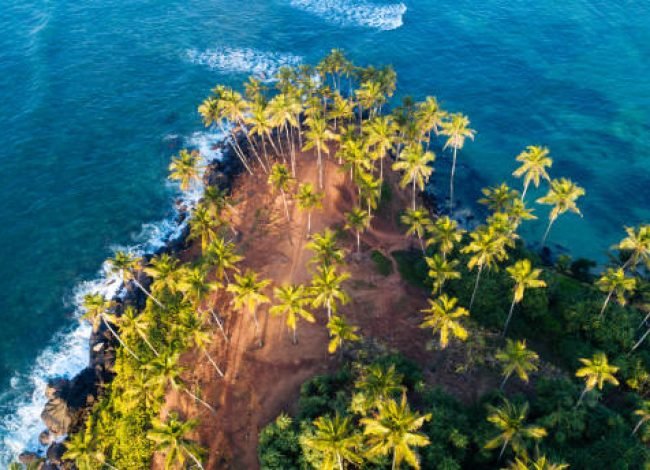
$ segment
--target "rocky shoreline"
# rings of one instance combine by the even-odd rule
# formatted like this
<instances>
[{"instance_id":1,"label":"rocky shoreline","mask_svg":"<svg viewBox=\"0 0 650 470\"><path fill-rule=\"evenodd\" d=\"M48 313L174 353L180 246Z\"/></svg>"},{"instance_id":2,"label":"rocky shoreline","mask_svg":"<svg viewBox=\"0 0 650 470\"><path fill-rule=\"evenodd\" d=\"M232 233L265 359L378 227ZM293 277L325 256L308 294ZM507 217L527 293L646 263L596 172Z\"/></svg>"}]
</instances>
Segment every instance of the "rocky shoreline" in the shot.
<instances>
[{"instance_id":1,"label":"rocky shoreline","mask_svg":"<svg viewBox=\"0 0 650 470\"><path fill-rule=\"evenodd\" d=\"M63 462L62 457L65 452L65 437L82 429L89 414L115 376L114 369L117 348L119 344L103 323L91 335L89 339L90 348L87 367L71 379L55 378L49 382L45 392L47 401L40 415L46 429L39 436L39 441L46 449L45 456L33 451L25 451L19 455L19 462L26 465L35 465L40 470L66 470L76 468ZM219 145L214 149L220 151L220 158L208 162L203 176L203 185L229 190L234 178L242 171L242 165L230 146L224 143ZM179 236L168 239L164 246L154 252L144 255L145 260L162 253L176 254L186 248L190 227L185 223L190 210L179 198L176 202L178 213L175 223L183 229ZM115 312L119 317L126 307L132 307L141 313L146 303L146 295L131 281L126 285L124 294L115 296L112 300L116 303ZM152 280L141 270L136 275L139 283L148 288Z\"/></svg>"}]
</instances>

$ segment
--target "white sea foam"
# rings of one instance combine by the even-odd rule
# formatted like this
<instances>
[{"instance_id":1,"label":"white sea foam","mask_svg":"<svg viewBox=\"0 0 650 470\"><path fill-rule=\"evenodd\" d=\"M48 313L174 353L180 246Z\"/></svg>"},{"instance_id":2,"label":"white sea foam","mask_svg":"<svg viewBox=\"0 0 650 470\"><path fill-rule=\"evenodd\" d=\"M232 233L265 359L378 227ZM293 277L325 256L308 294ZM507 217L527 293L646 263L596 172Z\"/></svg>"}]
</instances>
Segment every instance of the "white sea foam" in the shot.
<instances>
[{"instance_id":1,"label":"white sea foam","mask_svg":"<svg viewBox=\"0 0 650 470\"><path fill-rule=\"evenodd\" d=\"M333 23L343 26L357 26L382 30L392 30L403 26L403 17L408 7L403 3L380 4L365 0L291 0L291 6L315 14Z\"/></svg>"},{"instance_id":2,"label":"white sea foam","mask_svg":"<svg viewBox=\"0 0 650 470\"><path fill-rule=\"evenodd\" d=\"M264 80L271 80L282 66L296 66L302 62L302 57L286 53L273 53L247 48L220 47L201 51L194 49L187 50L187 58L193 63L209 67L211 69L225 72L244 73L252 74Z\"/></svg>"},{"instance_id":3,"label":"white sea foam","mask_svg":"<svg viewBox=\"0 0 650 470\"><path fill-rule=\"evenodd\" d=\"M16 374L11 380L11 396L0 397L0 401L12 411L0 423L0 468L5 468L22 452L26 450L43 453L46 449L38 443L38 435L46 428L39 417L46 402L44 391L49 380L58 377L71 378L88 366L90 326L85 322L57 334L50 343L39 355L34 366L27 374ZM178 215L174 209L174 215L157 223L143 224L141 233L134 237L134 244L128 247L114 247L114 249L124 249L139 254L150 253L162 247L168 242L177 238L182 232L186 223L177 223ZM74 311L74 318L80 318L83 313L81 306L85 295L91 293L101 293L107 298L113 298L121 294L121 283L117 277L109 274L105 263L94 280L82 282L75 288L71 307ZM217 146L224 139L224 134L216 131L195 132L184 141L189 148L197 148L202 156L201 162L203 166L212 160L220 158L221 154ZM182 205L191 209L197 204L203 193L203 185L197 182L185 193L180 195Z\"/></svg>"}]
</instances>

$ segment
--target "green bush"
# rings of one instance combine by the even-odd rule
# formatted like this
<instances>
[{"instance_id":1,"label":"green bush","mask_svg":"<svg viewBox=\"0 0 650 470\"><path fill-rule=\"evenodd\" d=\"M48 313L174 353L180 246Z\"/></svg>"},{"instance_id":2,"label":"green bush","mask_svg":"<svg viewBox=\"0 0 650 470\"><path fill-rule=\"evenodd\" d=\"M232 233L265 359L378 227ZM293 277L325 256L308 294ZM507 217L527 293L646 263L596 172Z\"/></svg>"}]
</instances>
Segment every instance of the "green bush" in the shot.
<instances>
[{"instance_id":1,"label":"green bush","mask_svg":"<svg viewBox=\"0 0 650 470\"><path fill-rule=\"evenodd\" d=\"M371 260L375 263L375 267L378 273L385 276L392 274L393 270L393 266L391 260L385 256L379 251L373 250L371 254Z\"/></svg>"}]
</instances>

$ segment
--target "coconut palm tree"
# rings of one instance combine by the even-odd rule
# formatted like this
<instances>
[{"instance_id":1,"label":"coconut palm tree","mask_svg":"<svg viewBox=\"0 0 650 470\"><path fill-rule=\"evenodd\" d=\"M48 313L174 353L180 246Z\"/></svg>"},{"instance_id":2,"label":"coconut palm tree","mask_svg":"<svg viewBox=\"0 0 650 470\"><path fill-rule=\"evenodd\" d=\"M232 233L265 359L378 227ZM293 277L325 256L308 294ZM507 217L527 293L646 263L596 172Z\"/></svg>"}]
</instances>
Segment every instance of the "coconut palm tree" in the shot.
<instances>
[{"instance_id":1,"label":"coconut palm tree","mask_svg":"<svg viewBox=\"0 0 650 470\"><path fill-rule=\"evenodd\" d=\"M354 115L354 109L352 103L337 92L333 96L332 104L326 118L334 121L334 130L337 130L339 122L345 123L351 119Z\"/></svg>"},{"instance_id":2,"label":"coconut palm tree","mask_svg":"<svg viewBox=\"0 0 650 470\"><path fill-rule=\"evenodd\" d=\"M209 242L217 237L217 228L220 224L218 219L205 207L200 205L193 210L189 221L190 230L189 239L199 239L201 243L201 249L203 254L206 252Z\"/></svg>"},{"instance_id":3,"label":"coconut palm tree","mask_svg":"<svg viewBox=\"0 0 650 470\"><path fill-rule=\"evenodd\" d=\"M307 237L311 236L311 218L313 210L320 208L322 208L322 200L324 196L324 192L316 192L312 184L310 183L299 184L298 192L296 196L299 208L307 212L308 219L307 228Z\"/></svg>"},{"instance_id":4,"label":"coconut palm tree","mask_svg":"<svg viewBox=\"0 0 650 470\"><path fill-rule=\"evenodd\" d=\"M429 212L423 207L418 207L414 209L406 209L404 214L400 218L401 222L408 227L406 234L410 236L416 235L419 241L422 252L425 253L425 248L423 238L431 226L432 222L429 216Z\"/></svg>"},{"instance_id":5,"label":"coconut palm tree","mask_svg":"<svg viewBox=\"0 0 650 470\"><path fill-rule=\"evenodd\" d=\"M533 460L526 457L516 457L514 461L510 463L506 470L564 470L570 467L568 464L560 463L561 464L552 463L546 456L542 455Z\"/></svg>"},{"instance_id":6,"label":"coconut palm tree","mask_svg":"<svg viewBox=\"0 0 650 470\"><path fill-rule=\"evenodd\" d=\"M152 257L148 266L144 267L144 272L153 279L152 290L155 292L165 292L176 293L181 273L178 267L180 261L167 253Z\"/></svg>"},{"instance_id":7,"label":"coconut palm tree","mask_svg":"<svg viewBox=\"0 0 650 470\"><path fill-rule=\"evenodd\" d=\"M430 235L426 242L426 246L430 246L432 244L437 244L444 260L452 252L456 244L460 243L465 232L465 230L459 228L456 221L447 216L441 216L435 220L433 224L429 228Z\"/></svg>"},{"instance_id":8,"label":"coconut palm tree","mask_svg":"<svg viewBox=\"0 0 650 470\"><path fill-rule=\"evenodd\" d=\"M432 329L434 335L439 332L440 336L440 347L443 349L447 347L450 337L454 337L462 341L466 340L468 336L468 332L459 320L463 317L469 316L469 311L463 307L457 306L459 299L447 297L447 294L443 294L434 300L428 298L429 308L421 310L425 314L424 321L420 326L420 328Z\"/></svg>"},{"instance_id":9,"label":"coconut palm tree","mask_svg":"<svg viewBox=\"0 0 650 470\"><path fill-rule=\"evenodd\" d=\"M425 422L431 419L431 414L422 415L411 410L408 404L405 393L403 393L400 403L392 398L378 404L378 412L375 416L363 418L359 421L364 427L363 433L369 447L367 453L368 457L382 456L392 454L392 470L396 470L403 461L416 470L420 468L419 459L414 448L428 446L430 442L426 435L418 432Z\"/></svg>"},{"instance_id":10,"label":"coconut palm tree","mask_svg":"<svg viewBox=\"0 0 650 470\"><path fill-rule=\"evenodd\" d=\"M457 156L457 151L463 148L466 138L473 140L476 132L469 128L470 122L467 117L459 113L449 115L449 119L442 122L441 134L447 137L443 150L451 147L453 150L453 159L450 180L450 213L453 209L454 191L454 180Z\"/></svg>"},{"instance_id":11,"label":"coconut palm tree","mask_svg":"<svg viewBox=\"0 0 650 470\"><path fill-rule=\"evenodd\" d=\"M374 149L372 155L374 160L379 160L380 166L380 172L379 179L381 184L383 184L383 162L390 150L394 146L398 129L398 125L390 115L388 116L378 116L372 119L364 129L366 137L365 142L367 150Z\"/></svg>"},{"instance_id":12,"label":"coconut palm tree","mask_svg":"<svg viewBox=\"0 0 650 470\"><path fill-rule=\"evenodd\" d=\"M170 386L173 390L186 393L191 398L200 403L214 414L216 411L213 407L187 388L181 377L182 372L186 369L179 364L180 352L173 347L170 351L163 352L160 356L155 357L148 363L142 366L143 370L147 375L147 382L148 386L154 388L160 392L165 390L166 386Z\"/></svg>"},{"instance_id":13,"label":"coconut palm tree","mask_svg":"<svg viewBox=\"0 0 650 470\"><path fill-rule=\"evenodd\" d=\"M640 263L644 263L649 270L650 268L650 225L642 225L636 229L632 227L624 227L627 235L616 247L618 249L626 253L629 253L629 257L623 267L626 269L629 267L635 267Z\"/></svg>"},{"instance_id":14,"label":"coconut palm tree","mask_svg":"<svg viewBox=\"0 0 650 470\"><path fill-rule=\"evenodd\" d=\"M403 376L397 372L394 364L388 367L375 363L361 369L360 374L354 385L356 391L352 399L351 409L355 412L366 416L373 409L377 409L380 404L390 398L394 398L398 393L402 393L405 389L402 384Z\"/></svg>"},{"instance_id":15,"label":"coconut palm tree","mask_svg":"<svg viewBox=\"0 0 650 470\"><path fill-rule=\"evenodd\" d=\"M112 322L117 325L125 338L136 336L143 340L150 350L158 357L159 353L149 339L149 333L152 326L151 321L146 314L140 313L131 306L127 306L124 310L121 316L109 316Z\"/></svg>"},{"instance_id":16,"label":"coconut palm tree","mask_svg":"<svg viewBox=\"0 0 650 470\"><path fill-rule=\"evenodd\" d=\"M113 273L118 275L122 283L125 285L129 282L133 282L143 293L160 307L164 309L163 304L146 289L142 285L138 280L134 270L141 264L141 258L136 257L134 254L123 251L116 251L114 257L106 261L109 273Z\"/></svg>"},{"instance_id":17,"label":"coconut palm tree","mask_svg":"<svg viewBox=\"0 0 650 470\"><path fill-rule=\"evenodd\" d=\"M222 280L225 278L228 283L230 282L228 274L228 270L239 274L240 270L236 264L243 260L243 256L238 255L235 251L235 244L218 236L216 239L212 240L207 249L206 258L206 263L215 268L216 272L216 276L218 280Z\"/></svg>"},{"instance_id":18,"label":"coconut palm tree","mask_svg":"<svg viewBox=\"0 0 650 470\"><path fill-rule=\"evenodd\" d=\"M487 206L492 212L502 212L512 205L513 201L517 199L519 195L517 191L512 189L507 184L503 183L501 185L491 188L483 188L482 192L484 196L478 202Z\"/></svg>"},{"instance_id":19,"label":"coconut palm tree","mask_svg":"<svg viewBox=\"0 0 650 470\"><path fill-rule=\"evenodd\" d=\"M448 113L441 108L436 98L435 97L427 96L424 102L418 103L415 113L419 129L420 129L424 137L426 134L426 147L428 151L432 132L437 137Z\"/></svg>"},{"instance_id":20,"label":"coconut palm tree","mask_svg":"<svg viewBox=\"0 0 650 470\"><path fill-rule=\"evenodd\" d=\"M286 195L286 192L290 191L291 184L293 180L286 165L280 163L276 163L272 166L268 181L268 182L275 191L279 191L281 193L287 221L290 221L290 217Z\"/></svg>"},{"instance_id":21,"label":"coconut palm tree","mask_svg":"<svg viewBox=\"0 0 650 470\"><path fill-rule=\"evenodd\" d=\"M381 184L379 180L374 177L372 173L364 171L359 171L356 175L355 181L358 187L359 201L363 201L366 203L368 215L372 215L372 210L376 210L378 207L381 191Z\"/></svg>"},{"instance_id":22,"label":"coconut palm tree","mask_svg":"<svg viewBox=\"0 0 650 470\"><path fill-rule=\"evenodd\" d=\"M201 469L203 469L200 459L201 449L194 443L186 437L189 434L197 427L198 422L194 420L181 421L176 413L171 412L165 421L163 421L157 418L153 418L152 425L152 429L147 432L147 438L154 442L155 450L165 454L165 470L177 468L185 468L187 457L191 460Z\"/></svg>"},{"instance_id":23,"label":"coconut palm tree","mask_svg":"<svg viewBox=\"0 0 650 470\"><path fill-rule=\"evenodd\" d=\"M634 352L644 341L646 338L650 333L650 327L648 327L644 333L634 346L632 348L630 352ZM643 321L642 320L641 326L645 324L647 320L648 316L647 314L646 316Z\"/></svg>"},{"instance_id":24,"label":"coconut palm tree","mask_svg":"<svg viewBox=\"0 0 650 470\"><path fill-rule=\"evenodd\" d=\"M293 344L297 344L297 337L296 335L298 319L301 318L311 323L315 323L315 318L311 312L305 308L311 303L307 290L303 285L286 285L274 288L274 297L277 303L270 308L269 312L272 316L281 315L286 315L286 324L292 333L292 340Z\"/></svg>"},{"instance_id":25,"label":"coconut palm tree","mask_svg":"<svg viewBox=\"0 0 650 470\"><path fill-rule=\"evenodd\" d=\"M482 273L485 268L489 269L496 266L498 262L507 258L507 254L505 250L506 238L491 226L483 226L470 233L471 242L461 250L462 253L471 254L471 256L467 266L470 271L477 267L477 274L475 284L471 298L469 308L471 311Z\"/></svg>"},{"instance_id":26,"label":"coconut palm tree","mask_svg":"<svg viewBox=\"0 0 650 470\"><path fill-rule=\"evenodd\" d=\"M496 426L500 433L484 445L485 449L493 449L502 446L497 460L500 461L507 447L511 446L515 454L527 456L526 447L528 440L539 440L546 436L547 432L543 427L525 424L529 406L527 402L520 406L505 399L501 407L488 406L489 413L487 420Z\"/></svg>"},{"instance_id":27,"label":"coconut palm tree","mask_svg":"<svg viewBox=\"0 0 650 470\"><path fill-rule=\"evenodd\" d=\"M576 409L580 405L586 393L592 390L596 387L601 391L606 381L617 387L619 383L614 374L620 369L615 366L609 365L607 357L604 353L597 353L590 359L582 358L578 360L584 365L576 371L575 377L584 378L585 382L585 387L582 392L576 405Z\"/></svg>"},{"instance_id":28,"label":"coconut palm tree","mask_svg":"<svg viewBox=\"0 0 650 470\"><path fill-rule=\"evenodd\" d=\"M416 188L423 191L433 171L431 164L435 159L435 155L431 152L425 152L419 144L410 144L400 153L398 159L392 166L393 170L403 172L400 182L400 187L412 186L412 208L416 209Z\"/></svg>"},{"instance_id":29,"label":"coconut palm tree","mask_svg":"<svg viewBox=\"0 0 650 470\"><path fill-rule=\"evenodd\" d=\"M213 340L213 334L205 328L203 320L198 316L194 310L186 309L181 312L180 319L180 326L183 332L183 337L194 347L205 356L221 378L225 377L224 373L210 354L208 349Z\"/></svg>"},{"instance_id":30,"label":"coconut palm tree","mask_svg":"<svg viewBox=\"0 0 650 470\"><path fill-rule=\"evenodd\" d=\"M290 154L292 169L292 173L295 177L295 161L293 149L293 143L290 137L290 129L298 125L293 107L293 99L285 92L281 92L272 98L269 102L267 107L267 111L270 123L274 127L280 132L284 129L286 140L286 144L290 146ZM283 151L281 140L280 147Z\"/></svg>"},{"instance_id":31,"label":"coconut palm tree","mask_svg":"<svg viewBox=\"0 0 650 470\"><path fill-rule=\"evenodd\" d=\"M245 118L245 122L249 127L249 131L252 136L256 136L260 139L263 153L265 158L266 163L270 168L270 162L266 143L267 138L277 156L281 154L273 139L272 133L273 128L266 105L263 103L255 103L251 108L249 114Z\"/></svg>"},{"instance_id":32,"label":"coconut palm tree","mask_svg":"<svg viewBox=\"0 0 650 470\"><path fill-rule=\"evenodd\" d=\"M634 415L638 416L639 420L632 431L632 435L635 435L640 428L646 423L650 420L650 400L643 400L639 408L634 411Z\"/></svg>"},{"instance_id":33,"label":"coconut palm tree","mask_svg":"<svg viewBox=\"0 0 650 470\"><path fill-rule=\"evenodd\" d=\"M596 282L597 287L603 292L607 294L600 312L601 318L604 314L607 306L613 295L615 295L618 302L622 305L626 305L626 295L634 292L636 288L636 278L632 277L627 277L623 268L608 268Z\"/></svg>"},{"instance_id":34,"label":"coconut palm tree","mask_svg":"<svg viewBox=\"0 0 650 470\"><path fill-rule=\"evenodd\" d=\"M337 412L334 417L322 416L316 419L313 423L315 429L313 435L302 438L302 443L307 447L317 452L322 455L322 461L319 468L323 470L344 470L344 463L347 462L354 465L360 465L363 460L359 454L361 449L362 441L360 435L356 433L350 418L346 417L341 417Z\"/></svg>"},{"instance_id":35,"label":"coconut palm tree","mask_svg":"<svg viewBox=\"0 0 650 470\"><path fill-rule=\"evenodd\" d=\"M344 251L337 245L337 234L328 228L327 228L321 233L316 233L312 235L311 240L306 246L308 250L314 251L315 255L311 261L317 264L327 267L336 265L342 263L345 255Z\"/></svg>"},{"instance_id":36,"label":"coconut palm tree","mask_svg":"<svg viewBox=\"0 0 650 470\"><path fill-rule=\"evenodd\" d=\"M365 109L369 110L369 117L372 118L376 114L378 106L385 102L386 98L382 92L381 84L377 81L371 80L362 82L359 88L355 92L358 104L359 124L360 128L363 128L363 110Z\"/></svg>"},{"instance_id":37,"label":"coconut palm tree","mask_svg":"<svg viewBox=\"0 0 650 470\"><path fill-rule=\"evenodd\" d=\"M226 189L222 189L217 186L207 186L204 191L201 203L209 212L212 216L218 219L222 218L224 212L232 209L230 198Z\"/></svg>"},{"instance_id":38,"label":"coconut palm tree","mask_svg":"<svg viewBox=\"0 0 650 470\"><path fill-rule=\"evenodd\" d=\"M315 118L307 121L307 130L305 134L306 143L303 147L303 151L306 151L315 148L317 153L319 173L319 189L323 190L323 170L322 153L329 154L329 148L327 144L329 140L334 140L335 136L328 128L327 123L323 118Z\"/></svg>"},{"instance_id":39,"label":"coconut palm tree","mask_svg":"<svg viewBox=\"0 0 650 470\"><path fill-rule=\"evenodd\" d=\"M184 149L180 151L180 152L178 157L173 157L169 169L170 173L169 178L180 182L180 187L182 191L187 191L190 187L192 181L200 182L200 172L199 168L200 154L196 149L190 152Z\"/></svg>"},{"instance_id":40,"label":"coconut palm tree","mask_svg":"<svg viewBox=\"0 0 650 470\"><path fill-rule=\"evenodd\" d=\"M357 249L357 253L360 253L360 234L369 227L371 218L368 213L359 207L354 207L351 211L346 213L345 216L346 222L345 229L353 231L356 235Z\"/></svg>"},{"instance_id":41,"label":"coconut palm tree","mask_svg":"<svg viewBox=\"0 0 650 470\"><path fill-rule=\"evenodd\" d=\"M349 324L343 316L333 315L327 323L327 327L329 332L330 340L328 346L328 353L333 354L338 350L342 352L343 344L347 341L351 342L360 341L360 337L357 333L359 327Z\"/></svg>"},{"instance_id":42,"label":"coconut palm tree","mask_svg":"<svg viewBox=\"0 0 650 470\"><path fill-rule=\"evenodd\" d=\"M430 257L424 257L429 269L428 275L433 281L432 291L441 294L444 285L447 281L452 280L461 279L461 274L457 269L459 262L455 260L447 260L439 254L435 253Z\"/></svg>"},{"instance_id":43,"label":"coconut palm tree","mask_svg":"<svg viewBox=\"0 0 650 470\"><path fill-rule=\"evenodd\" d=\"M506 383L514 372L523 382L528 382L529 378L528 374L538 369L537 363L539 358L535 352L527 349L525 340L520 340L514 341L507 338L505 348L498 350L494 357L502 364L502 374L504 378L500 386L500 391L504 388Z\"/></svg>"},{"instance_id":44,"label":"coconut palm tree","mask_svg":"<svg viewBox=\"0 0 650 470\"><path fill-rule=\"evenodd\" d=\"M106 327L117 340L124 349L134 358L138 361L141 359L129 348L120 336L111 325L111 320L116 319L107 312L114 307L114 303L106 299L102 294L97 293L95 294L88 294L84 296L82 307L85 311L81 318L89 321L93 327L94 332L98 330L100 322L103 322Z\"/></svg>"},{"instance_id":45,"label":"coconut palm tree","mask_svg":"<svg viewBox=\"0 0 650 470\"><path fill-rule=\"evenodd\" d=\"M552 205L553 207L549 215L549 223L542 239L542 246L544 246L553 223L557 220L558 216L568 211L573 212L581 216L581 213L576 204L577 199L585 194L585 190L566 178L551 180L551 186L548 194L543 197L538 199L537 202L543 204Z\"/></svg>"},{"instance_id":46,"label":"coconut palm tree","mask_svg":"<svg viewBox=\"0 0 650 470\"><path fill-rule=\"evenodd\" d=\"M272 281L266 279L258 280L258 274L251 270L247 270L243 275L235 274L235 281L227 286L227 290L233 294L232 303L236 309L245 310L253 316L255 330L255 334L261 347L262 340L259 334L259 324L257 316L257 308L263 304L270 303L270 299L262 292Z\"/></svg>"},{"instance_id":47,"label":"coconut palm tree","mask_svg":"<svg viewBox=\"0 0 650 470\"><path fill-rule=\"evenodd\" d=\"M338 303L345 304L349 301L349 296L343 288L342 283L350 277L349 273L337 273L334 266L323 265L319 268L317 273L313 278L311 286L312 301L312 305L317 308L323 306L327 307L328 321L331 320L332 312L336 313Z\"/></svg>"},{"instance_id":48,"label":"coconut palm tree","mask_svg":"<svg viewBox=\"0 0 650 470\"><path fill-rule=\"evenodd\" d=\"M539 279L542 269L533 269L532 264L529 259L517 260L514 265L505 269L514 283L514 288L513 299L502 335L505 336L516 304L522 301L525 293L526 289L547 287L544 280Z\"/></svg>"},{"instance_id":49,"label":"coconut palm tree","mask_svg":"<svg viewBox=\"0 0 650 470\"><path fill-rule=\"evenodd\" d=\"M521 200L524 200L531 181L537 189L542 179L550 182L550 177L546 169L551 167L553 162L549 155L549 148L538 146L532 146L527 146L525 151L521 152L515 159L522 164L513 172L513 176L520 178L523 176L523 191L521 195Z\"/></svg>"},{"instance_id":50,"label":"coconut palm tree","mask_svg":"<svg viewBox=\"0 0 650 470\"><path fill-rule=\"evenodd\" d=\"M97 447L97 438L94 427L92 415L86 424L86 429L70 435L65 442L65 452L63 456L64 460L74 461L75 465L78 470L93 470L106 467L112 469L116 468L107 463L103 452ZM25 467L21 465L15 468L21 470ZM26 470L29 470L29 465Z\"/></svg>"}]
</instances>

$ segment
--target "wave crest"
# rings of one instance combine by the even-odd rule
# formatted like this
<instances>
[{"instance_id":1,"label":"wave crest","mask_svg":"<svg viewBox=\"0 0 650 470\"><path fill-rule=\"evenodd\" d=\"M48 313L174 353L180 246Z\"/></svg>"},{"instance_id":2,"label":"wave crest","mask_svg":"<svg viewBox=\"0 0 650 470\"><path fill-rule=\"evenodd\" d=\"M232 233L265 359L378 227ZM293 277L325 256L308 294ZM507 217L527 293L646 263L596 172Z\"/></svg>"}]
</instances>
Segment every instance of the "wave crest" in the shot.
<instances>
[{"instance_id":1,"label":"wave crest","mask_svg":"<svg viewBox=\"0 0 650 470\"><path fill-rule=\"evenodd\" d=\"M357 1L351 0L291 0L291 6L315 14L333 23L343 26L358 26L383 30L392 30L403 26L403 17L407 9L405 3L396 3L383 5L364 0Z\"/></svg>"},{"instance_id":2,"label":"wave crest","mask_svg":"<svg viewBox=\"0 0 650 470\"><path fill-rule=\"evenodd\" d=\"M191 49L187 51L187 57L192 63L205 66L215 70L238 73L247 73L255 75L262 79L269 80L273 78L281 67L286 66L294 66L299 65L302 61L302 57L286 53L274 53L248 48L221 47L202 51Z\"/></svg>"}]
</instances>

